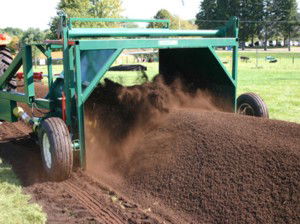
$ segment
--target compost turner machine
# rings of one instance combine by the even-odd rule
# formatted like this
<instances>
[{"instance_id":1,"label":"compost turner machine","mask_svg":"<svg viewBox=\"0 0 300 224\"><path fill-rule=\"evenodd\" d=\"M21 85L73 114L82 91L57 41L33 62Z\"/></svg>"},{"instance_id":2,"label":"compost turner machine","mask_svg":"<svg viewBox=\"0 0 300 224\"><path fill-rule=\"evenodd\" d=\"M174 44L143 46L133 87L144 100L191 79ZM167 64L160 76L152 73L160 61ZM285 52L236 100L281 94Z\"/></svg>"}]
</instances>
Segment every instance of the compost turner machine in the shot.
<instances>
[{"instance_id":1,"label":"compost turner machine","mask_svg":"<svg viewBox=\"0 0 300 224\"><path fill-rule=\"evenodd\" d=\"M8 122L15 122L22 120L31 125L40 145L44 167L51 180L58 181L66 179L70 176L74 161L74 151L79 154L79 164L84 169L86 165L85 134L84 125L84 105L88 98L123 50L145 48L158 49L159 55L159 74L163 74L167 80L171 80L174 74L179 74L184 79L189 81L198 88L208 90L216 96L220 102L228 102L231 106L231 111L249 115L268 117L267 110L261 98L252 93L236 98L238 53L238 18L233 18L223 27L213 30L169 30L170 20L143 20L88 18L69 18L62 14L60 14L59 40L50 40L41 44L29 45L24 45L12 61L2 63L0 70L0 120ZM45 98L38 98L35 93L32 50L33 46L37 47L47 58L49 92ZM118 23L127 22L148 22L164 24L164 28L157 29L135 28L74 28L74 23L81 22L88 24L103 22L113 22ZM63 71L59 77L54 77L52 69L52 58L50 53L55 50L63 51ZM216 52L216 47L231 48L232 60L231 69L227 70ZM10 86L11 81L21 67L23 67L24 85L24 92L20 93ZM17 103L26 104L30 107L48 111L44 116L34 117L24 111Z\"/></svg>"}]
</instances>

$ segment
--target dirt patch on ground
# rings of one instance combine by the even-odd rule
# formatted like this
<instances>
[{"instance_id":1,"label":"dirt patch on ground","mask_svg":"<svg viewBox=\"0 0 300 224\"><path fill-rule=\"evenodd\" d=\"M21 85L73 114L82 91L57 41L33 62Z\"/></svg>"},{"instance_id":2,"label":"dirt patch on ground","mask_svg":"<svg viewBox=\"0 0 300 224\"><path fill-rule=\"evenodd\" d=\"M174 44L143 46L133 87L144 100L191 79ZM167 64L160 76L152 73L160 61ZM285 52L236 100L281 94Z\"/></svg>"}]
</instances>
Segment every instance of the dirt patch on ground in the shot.
<instances>
[{"instance_id":1,"label":"dirt patch on ground","mask_svg":"<svg viewBox=\"0 0 300 224\"><path fill-rule=\"evenodd\" d=\"M75 171L69 180L59 183L47 182L46 174L44 173L39 148L30 136L30 129L21 123L3 123L0 127L0 156L2 160L12 165L13 170L20 179L23 186L24 191L32 195L33 201L41 205L47 214L48 223L119 223L161 223L147 211L143 211L134 203L132 203L108 188L96 181L79 170Z\"/></svg>"}]
</instances>

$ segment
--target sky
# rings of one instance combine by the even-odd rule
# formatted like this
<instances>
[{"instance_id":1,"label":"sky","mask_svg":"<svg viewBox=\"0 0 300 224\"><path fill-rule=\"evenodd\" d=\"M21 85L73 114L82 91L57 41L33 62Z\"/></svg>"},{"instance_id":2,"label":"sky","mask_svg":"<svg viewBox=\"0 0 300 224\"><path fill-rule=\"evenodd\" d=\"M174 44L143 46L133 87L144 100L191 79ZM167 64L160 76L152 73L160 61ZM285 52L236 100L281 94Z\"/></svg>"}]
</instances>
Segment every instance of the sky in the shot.
<instances>
[{"instance_id":1,"label":"sky","mask_svg":"<svg viewBox=\"0 0 300 224\"><path fill-rule=\"evenodd\" d=\"M4 28L8 26L21 28L26 29L30 27L45 29L49 28L48 24L50 20L50 18L56 16L56 7L59 1L60 0L5 0L5 2L1 4L1 9L5 8L8 10L1 10L0 15L0 28ZM123 0L123 16L127 16L129 18L139 18L148 19L153 17L159 9L165 8L169 10L172 14L176 14L186 19L194 19L199 8L201 0L185 0L185 6L182 5L182 0Z\"/></svg>"},{"instance_id":2,"label":"sky","mask_svg":"<svg viewBox=\"0 0 300 224\"><path fill-rule=\"evenodd\" d=\"M0 15L0 28L11 27L17 27L22 29L26 29L30 27L45 29L49 28L48 23L49 25L50 18L56 16L56 7L59 1L60 0L5 0L1 5L1 9L8 9L6 10L1 10ZM165 8L173 14L177 15L184 19L194 19L199 9L201 0L184 0L185 4L182 6L182 0L123 0L123 16L130 18L137 18L148 19L153 17L159 9ZM300 0L297 0L299 7L300 5Z\"/></svg>"}]
</instances>

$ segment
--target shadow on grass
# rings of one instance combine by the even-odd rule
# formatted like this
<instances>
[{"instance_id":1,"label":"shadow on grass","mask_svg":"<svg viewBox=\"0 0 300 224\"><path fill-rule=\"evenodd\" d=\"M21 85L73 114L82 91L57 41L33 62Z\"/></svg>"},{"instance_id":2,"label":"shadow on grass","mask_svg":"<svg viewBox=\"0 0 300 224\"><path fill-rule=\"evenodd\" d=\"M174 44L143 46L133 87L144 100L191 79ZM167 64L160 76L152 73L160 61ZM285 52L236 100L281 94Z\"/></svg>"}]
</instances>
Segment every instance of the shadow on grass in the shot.
<instances>
[{"instance_id":1,"label":"shadow on grass","mask_svg":"<svg viewBox=\"0 0 300 224\"><path fill-rule=\"evenodd\" d=\"M3 161L0 165L0 182L6 181L6 182L14 184L20 184L23 186L28 186L36 183L45 182L46 180L46 175L43 169L40 153L39 147L35 143L33 139L29 136L25 136L17 139L5 139L4 142L0 142L0 159ZM20 179L20 183L14 178L14 174ZM14 173L13 175L10 169L11 167Z\"/></svg>"},{"instance_id":2,"label":"shadow on grass","mask_svg":"<svg viewBox=\"0 0 300 224\"><path fill-rule=\"evenodd\" d=\"M19 186L20 184L20 183L16 176L11 169L11 166L6 163L2 161L1 162L1 157L0 159L0 184L5 182L9 184L16 185L14 186Z\"/></svg>"}]
</instances>

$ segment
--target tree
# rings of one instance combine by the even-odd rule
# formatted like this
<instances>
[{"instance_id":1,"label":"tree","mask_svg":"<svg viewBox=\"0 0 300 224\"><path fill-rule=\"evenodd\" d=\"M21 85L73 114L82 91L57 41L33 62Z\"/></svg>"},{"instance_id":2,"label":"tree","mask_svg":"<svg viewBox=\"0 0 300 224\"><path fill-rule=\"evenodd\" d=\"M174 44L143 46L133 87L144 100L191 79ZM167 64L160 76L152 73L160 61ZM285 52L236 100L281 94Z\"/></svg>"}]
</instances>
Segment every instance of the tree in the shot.
<instances>
[{"instance_id":1,"label":"tree","mask_svg":"<svg viewBox=\"0 0 300 224\"><path fill-rule=\"evenodd\" d=\"M277 21L282 22L278 24L278 34L282 35L285 40L286 40L292 35L294 35L295 30L296 32L296 27L294 22L292 22L297 20L297 4L296 0L284 0L286 1L280 0L273 0L273 6ZM283 21L291 21L289 22L285 22Z\"/></svg>"},{"instance_id":2,"label":"tree","mask_svg":"<svg viewBox=\"0 0 300 224\"><path fill-rule=\"evenodd\" d=\"M51 18L51 20L49 24L50 28L49 27L49 32L46 36L46 39L56 39L58 38L57 29L60 21L60 17L58 16Z\"/></svg>"},{"instance_id":3,"label":"tree","mask_svg":"<svg viewBox=\"0 0 300 224\"><path fill-rule=\"evenodd\" d=\"M162 9L158 11L154 17L154 19L169 19L171 23L170 25L170 29L196 29L196 27L193 23L193 22L185 20L182 20L179 16L173 15L167 10L166 9ZM148 28L164 28L165 26L165 24L161 23L149 23Z\"/></svg>"},{"instance_id":4,"label":"tree","mask_svg":"<svg viewBox=\"0 0 300 224\"><path fill-rule=\"evenodd\" d=\"M297 17L297 4L296 0L222 0L203 0L200 6L200 11L196 17L196 23L199 29L209 29L218 27L220 25L224 25L224 22L216 22L216 20L222 21L226 21L232 16L238 16L242 22L240 24L240 40L245 41L251 39L253 43L255 36L265 39L265 47L268 39L275 37L283 36L285 39L297 32L294 23L286 21L294 21Z\"/></svg>"},{"instance_id":5,"label":"tree","mask_svg":"<svg viewBox=\"0 0 300 224\"><path fill-rule=\"evenodd\" d=\"M240 17L241 15L241 5L240 0L217 0L217 10L216 12L217 18L221 18L223 20L227 20L234 16Z\"/></svg>"},{"instance_id":6,"label":"tree","mask_svg":"<svg viewBox=\"0 0 300 224\"><path fill-rule=\"evenodd\" d=\"M203 0L200 6L200 11L196 16L196 25L197 25L199 29L216 29L216 28L224 25L227 20L234 16L241 18L243 17L243 9L247 8L242 6L247 4L242 2L248 1L246 0ZM243 32L243 28L242 30L241 28L240 33L244 40L245 39L247 38L245 34L247 34L247 32Z\"/></svg>"},{"instance_id":7,"label":"tree","mask_svg":"<svg viewBox=\"0 0 300 224\"><path fill-rule=\"evenodd\" d=\"M241 6L240 13L240 20L245 21L247 21L240 24L240 39L244 42L250 39L252 43L253 46L254 43L254 38L259 35L262 29L262 23L264 15L264 6L262 0L252 0L250 4L248 0L241 0L240 3L240 8ZM254 22L254 21L258 21L259 22Z\"/></svg>"},{"instance_id":8,"label":"tree","mask_svg":"<svg viewBox=\"0 0 300 224\"><path fill-rule=\"evenodd\" d=\"M26 31L25 31L20 43L30 45L34 44L41 43L45 40L45 32L42 32L40 29L30 28ZM38 61L36 60L40 51L35 47L33 47L32 51L32 55L33 57L35 62Z\"/></svg>"},{"instance_id":9,"label":"tree","mask_svg":"<svg viewBox=\"0 0 300 224\"><path fill-rule=\"evenodd\" d=\"M18 36L13 36L11 41L8 45L7 47L10 49L12 54L16 54L20 47L20 43L19 45L20 40Z\"/></svg>"},{"instance_id":10,"label":"tree","mask_svg":"<svg viewBox=\"0 0 300 224\"><path fill-rule=\"evenodd\" d=\"M90 18L116 18L121 17L122 8L121 5L121 0L61 0L58 5L57 10L60 11L64 11L69 17ZM74 27L113 27L119 24L111 23L101 23L79 22L73 22ZM49 24L51 33L50 32L49 38L52 39L57 37L57 29L59 22L59 17L55 17L51 19Z\"/></svg>"},{"instance_id":11,"label":"tree","mask_svg":"<svg viewBox=\"0 0 300 224\"><path fill-rule=\"evenodd\" d=\"M218 24L214 22L211 21L216 20L220 20L223 18L218 18L217 14L218 8L217 1L215 0L203 0L200 5L200 11L196 16L196 20L195 24L197 25L199 29L209 29L216 28L216 27Z\"/></svg>"},{"instance_id":12,"label":"tree","mask_svg":"<svg viewBox=\"0 0 300 224\"><path fill-rule=\"evenodd\" d=\"M13 37L13 36L22 37L24 31L21 29L19 28L7 27L3 29L1 29L1 32L7 33L9 35Z\"/></svg>"},{"instance_id":13,"label":"tree","mask_svg":"<svg viewBox=\"0 0 300 224\"><path fill-rule=\"evenodd\" d=\"M166 19L171 20L172 18L172 17L171 13L167 10L166 9L162 9L158 11L154 17L154 19ZM165 26L165 24L161 23L149 23L148 28L164 28ZM171 24L172 26L172 23Z\"/></svg>"},{"instance_id":14,"label":"tree","mask_svg":"<svg viewBox=\"0 0 300 224\"><path fill-rule=\"evenodd\" d=\"M90 17L89 15L89 11L91 7L90 0L61 0L59 3L57 8L59 11L62 10L70 17L81 17L85 18L86 17Z\"/></svg>"},{"instance_id":15,"label":"tree","mask_svg":"<svg viewBox=\"0 0 300 224\"><path fill-rule=\"evenodd\" d=\"M23 35L24 31L21 29L19 28L7 27L3 29L0 29L0 33L6 33L12 38L10 43L9 43L7 47L10 49L12 54L16 54L19 49L19 40Z\"/></svg>"},{"instance_id":16,"label":"tree","mask_svg":"<svg viewBox=\"0 0 300 224\"><path fill-rule=\"evenodd\" d=\"M120 18L121 16L122 9L122 5L120 0L90 0L90 1L92 5L89 11L89 15L100 18Z\"/></svg>"}]
</instances>

